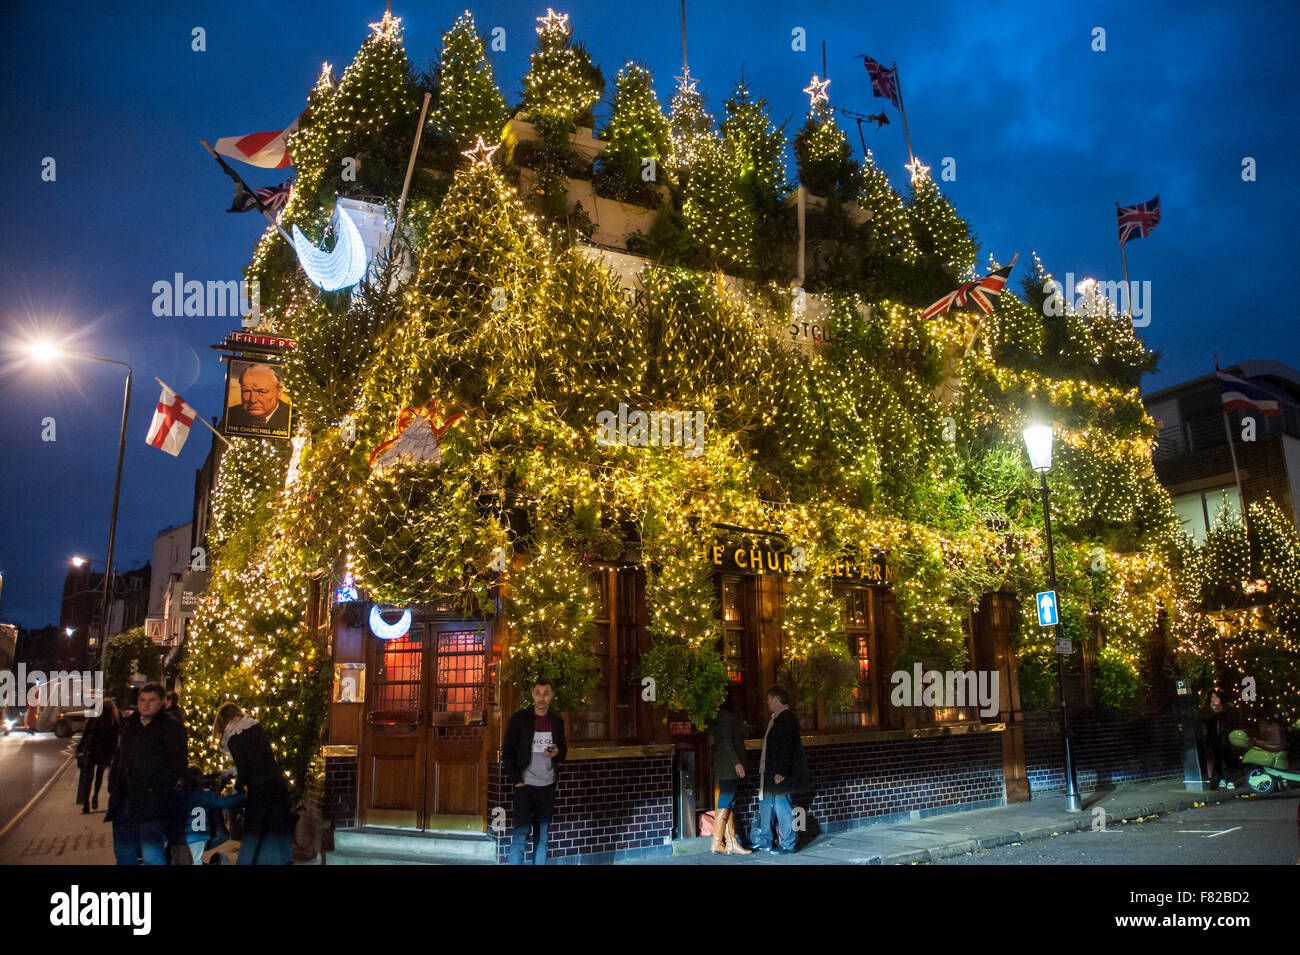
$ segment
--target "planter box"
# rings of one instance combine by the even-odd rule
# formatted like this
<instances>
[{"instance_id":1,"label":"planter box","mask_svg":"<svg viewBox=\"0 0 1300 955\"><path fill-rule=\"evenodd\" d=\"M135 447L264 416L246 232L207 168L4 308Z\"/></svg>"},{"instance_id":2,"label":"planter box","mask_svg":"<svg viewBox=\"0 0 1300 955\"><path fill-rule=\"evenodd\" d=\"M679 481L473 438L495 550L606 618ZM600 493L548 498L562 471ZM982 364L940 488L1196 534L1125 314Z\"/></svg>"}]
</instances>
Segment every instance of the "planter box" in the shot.
<instances>
[{"instance_id":1,"label":"planter box","mask_svg":"<svg viewBox=\"0 0 1300 955\"><path fill-rule=\"evenodd\" d=\"M596 228L590 240L598 244L626 250L628 237L634 233L647 233L655 221L657 210L597 196L592 181L566 179L565 184L570 210L580 202ZM530 195L538 177L535 170L524 167L520 169L520 193L525 196Z\"/></svg>"},{"instance_id":2,"label":"planter box","mask_svg":"<svg viewBox=\"0 0 1300 955\"><path fill-rule=\"evenodd\" d=\"M803 186L799 186L795 192L786 197L783 203L787 208L797 208L800 192L804 194L805 209L823 211L827 208L827 198L807 192ZM863 224L871 219L873 214L871 210L862 208L856 201L850 201L842 204L842 209L849 222L856 226Z\"/></svg>"},{"instance_id":3,"label":"planter box","mask_svg":"<svg viewBox=\"0 0 1300 955\"><path fill-rule=\"evenodd\" d=\"M595 138L593 129L577 126L570 138L570 144L573 151L590 163L603 153L608 146L607 142ZM529 122L526 113L521 113L509 121L509 129L519 143L531 143L540 142L541 138L535 126Z\"/></svg>"}]
</instances>

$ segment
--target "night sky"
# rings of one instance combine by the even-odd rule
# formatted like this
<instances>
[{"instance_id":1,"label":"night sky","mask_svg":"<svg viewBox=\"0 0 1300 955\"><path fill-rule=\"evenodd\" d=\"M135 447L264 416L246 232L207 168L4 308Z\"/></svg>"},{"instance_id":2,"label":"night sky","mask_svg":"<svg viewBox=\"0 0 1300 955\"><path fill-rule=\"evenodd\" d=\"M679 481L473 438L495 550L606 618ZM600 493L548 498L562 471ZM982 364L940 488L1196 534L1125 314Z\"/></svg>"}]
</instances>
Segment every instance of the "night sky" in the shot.
<instances>
[{"instance_id":1,"label":"night sky","mask_svg":"<svg viewBox=\"0 0 1300 955\"><path fill-rule=\"evenodd\" d=\"M190 520L194 477L209 448L210 434L198 424L178 459L143 442L163 378L209 418L220 413L224 370L211 348L232 325L221 318L154 318L152 284L178 273L199 281L237 279L265 225L258 214L226 215L233 189L197 140L282 128L300 112L324 60L340 75L383 12L383 1L289 0L270 5L233 0L216 4L6 3L0 15L2 220L0 419L0 620L36 628L56 620L69 555L105 558L124 375L116 366L66 359L54 370L28 364L9 349L39 334L135 366L115 564L124 570L148 560L158 531ZM898 63L914 148L937 179L945 155L956 159L957 180L939 184L982 241L981 262L1021 255L1014 288L1035 250L1058 277L1122 279L1114 207L1160 195L1164 220L1150 237L1129 243L1130 279L1152 282L1151 322L1141 337L1163 356L1148 392L1212 371L1213 363L1265 357L1300 366L1293 307L1300 137L1294 88L1295 4L895 3L690 2L687 17L690 65L716 116L741 70L791 136L803 123L811 74L821 74L821 41L826 40L831 105L879 113L858 54ZM561 7L611 85L625 58L651 66L665 109L682 62L678 2L580 2ZM508 50L494 55L498 83L515 106L543 3L472 5L481 32L504 26ZM463 3L396 1L409 56L419 68L430 62ZM867 142L898 188L906 184L903 126L890 106L892 126L867 129ZM234 164L251 186L277 185L287 172ZM806 29L808 52L790 49L794 27ZM1242 159L1256 159L1258 181L1242 182ZM191 50L191 29L206 29L206 52ZM56 159L56 181L41 181L43 158ZM56 441L40 439L45 417L56 419ZM1106 52L1092 51L1094 27L1105 28ZM858 154L857 125L841 119Z\"/></svg>"}]
</instances>

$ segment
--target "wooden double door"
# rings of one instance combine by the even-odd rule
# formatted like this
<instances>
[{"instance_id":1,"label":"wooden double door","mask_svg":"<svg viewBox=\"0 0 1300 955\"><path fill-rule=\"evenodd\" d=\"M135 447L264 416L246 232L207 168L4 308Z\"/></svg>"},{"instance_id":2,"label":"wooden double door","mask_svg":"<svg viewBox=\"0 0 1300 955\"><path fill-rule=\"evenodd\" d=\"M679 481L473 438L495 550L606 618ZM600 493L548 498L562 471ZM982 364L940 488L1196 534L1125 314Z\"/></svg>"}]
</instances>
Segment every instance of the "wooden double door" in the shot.
<instances>
[{"instance_id":1,"label":"wooden double door","mask_svg":"<svg viewBox=\"0 0 1300 955\"><path fill-rule=\"evenodd\" d=\"M393 640L369 639L369 685L364 732L360 809L362 825L441 830L484 831L486 807L486 722L490 652L488 627L481 621L416 621L405 635Z\"/></svg>"}]
</instances>

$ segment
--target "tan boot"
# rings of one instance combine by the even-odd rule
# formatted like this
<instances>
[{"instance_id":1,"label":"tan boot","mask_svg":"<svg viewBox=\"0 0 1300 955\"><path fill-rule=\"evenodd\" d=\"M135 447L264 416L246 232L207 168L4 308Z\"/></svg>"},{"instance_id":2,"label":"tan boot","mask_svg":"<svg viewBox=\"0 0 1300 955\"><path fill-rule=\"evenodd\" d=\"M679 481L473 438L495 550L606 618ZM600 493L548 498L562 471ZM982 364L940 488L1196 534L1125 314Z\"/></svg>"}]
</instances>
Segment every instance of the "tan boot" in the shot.
<instances>
[{"instance_id":1,"label":"tan boot","mask_svg":"<svg viewBox=\"0 0 1300 955\"><path fill-rule=\"evenodd\" d=\"M734 814L732 810L726 810L726 852L729 854L752 854L752 850L744 848L737 836L734 825Z\"/></svg>"},{"instance_id":2,"label":"tan boot","mask_svg":"<svg viewBox=\"0 0 1300 955\"><path fill-rule=\"evenodd\" d=\"M715 810L714 815L712 834L711 851L715 853L722 853L728 851L724 839L728 810Z\"/></svg>"}]
</instances>

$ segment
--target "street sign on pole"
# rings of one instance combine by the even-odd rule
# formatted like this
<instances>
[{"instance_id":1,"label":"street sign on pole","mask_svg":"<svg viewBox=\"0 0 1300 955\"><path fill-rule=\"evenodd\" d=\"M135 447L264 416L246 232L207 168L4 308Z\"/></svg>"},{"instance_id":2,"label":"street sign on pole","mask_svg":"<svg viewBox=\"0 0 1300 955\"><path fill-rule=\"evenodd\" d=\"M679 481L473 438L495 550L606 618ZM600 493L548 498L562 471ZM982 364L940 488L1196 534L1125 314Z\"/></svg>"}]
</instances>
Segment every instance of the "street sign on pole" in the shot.
<instances>
[{"instance_id":1,"label":"street sign on pole","mask_svg":"<svg viewBox=\"0 0 1300 955\"><path fill-rule=\"evenodd\" d=\"M1059 623L1059 617L1057 595L1054 590L1036 593L1036 603L1038 610L1039 625L1044 627L1055 626Z\"/></svg>"},{"instance_id":2,"label":"street sign on pole","mask_svg":"<svg viewBox=\"0 0 1300 955\"><path fill-rule=\"evenodd\" d=\"M1063 655L1071 655L1073 651L1072 648L1072 639L1068 637L1058 637L1056 640L1056 653Z\"/></svg>"}]
</instances>

